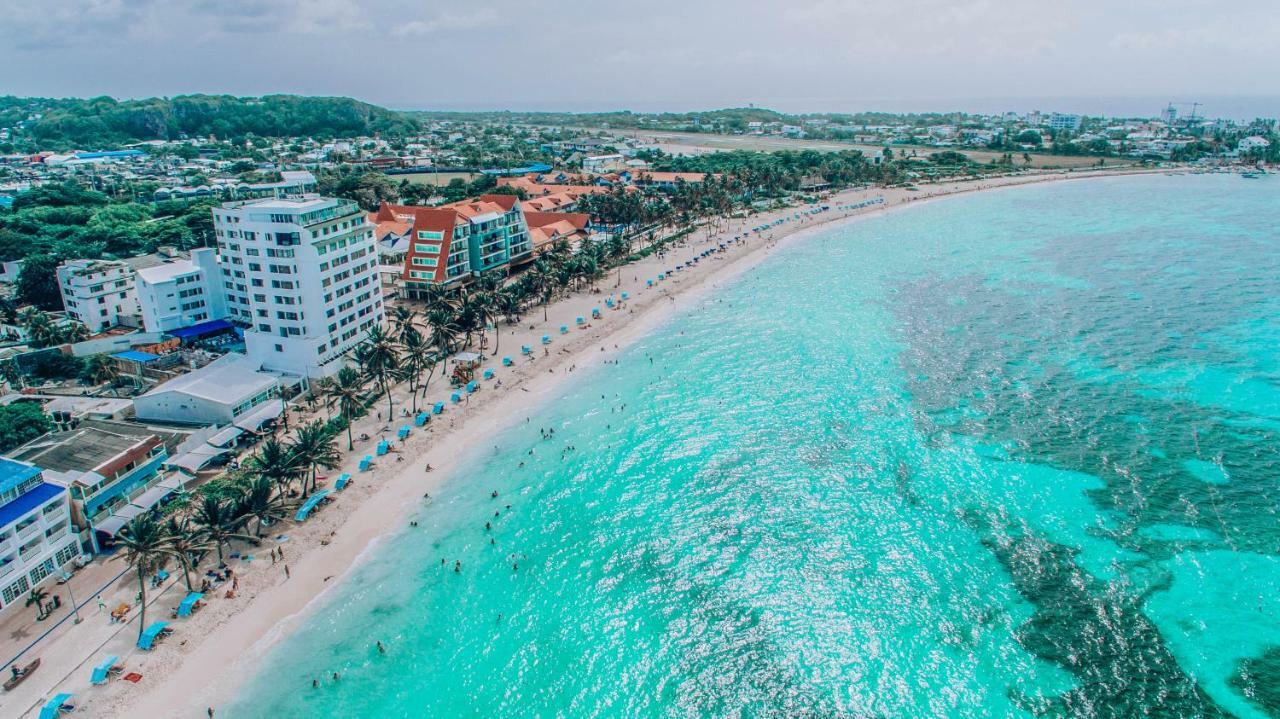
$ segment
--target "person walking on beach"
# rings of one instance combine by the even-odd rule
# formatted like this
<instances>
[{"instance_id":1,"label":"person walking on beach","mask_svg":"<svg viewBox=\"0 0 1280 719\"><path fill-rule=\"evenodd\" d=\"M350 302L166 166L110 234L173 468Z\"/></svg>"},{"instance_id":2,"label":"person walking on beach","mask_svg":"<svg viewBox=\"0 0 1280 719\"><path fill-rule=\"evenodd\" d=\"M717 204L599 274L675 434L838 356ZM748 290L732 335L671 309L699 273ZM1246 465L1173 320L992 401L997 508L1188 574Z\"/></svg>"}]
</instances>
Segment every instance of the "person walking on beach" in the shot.
<instances>
[{"instance_id":1,"label":"person walking on beach","mask_svg":"<svg viewBox=\"0 0 1280 719\"><path fill-rule=\"evenodd\" d=\"M287 580L291 577L291 576L289 567L286 563L284 566L284 572Z\"/></svg>"}]
</instances>

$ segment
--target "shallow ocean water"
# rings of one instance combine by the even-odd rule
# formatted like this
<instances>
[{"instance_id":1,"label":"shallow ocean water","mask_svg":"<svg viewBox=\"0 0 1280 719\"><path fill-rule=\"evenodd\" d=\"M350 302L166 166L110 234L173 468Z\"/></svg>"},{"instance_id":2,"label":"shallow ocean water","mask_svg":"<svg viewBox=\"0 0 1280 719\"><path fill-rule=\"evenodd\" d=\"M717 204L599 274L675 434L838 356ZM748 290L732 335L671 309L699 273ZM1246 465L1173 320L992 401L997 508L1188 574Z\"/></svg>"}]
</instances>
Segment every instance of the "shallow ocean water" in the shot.
<instances>
[{"instance_id":1,"label":"shallow ocean water","mask_svg":"<svg viewBox=\"0 0 1280 719\"><path fill-rule=\"evenodd\" d=\"M420 527L404 528L370 555L295 634L273 647L226 716L511 717L989 717L1280 716L1280 582L1277 470L1280 466L1280 181L1220 176L1153 176L1055 184L955 198L824 230L786 249L620 355L619 362L577 374L551 405L466 448L465 469L417 512Z\"/></svg>"}]
</instances>

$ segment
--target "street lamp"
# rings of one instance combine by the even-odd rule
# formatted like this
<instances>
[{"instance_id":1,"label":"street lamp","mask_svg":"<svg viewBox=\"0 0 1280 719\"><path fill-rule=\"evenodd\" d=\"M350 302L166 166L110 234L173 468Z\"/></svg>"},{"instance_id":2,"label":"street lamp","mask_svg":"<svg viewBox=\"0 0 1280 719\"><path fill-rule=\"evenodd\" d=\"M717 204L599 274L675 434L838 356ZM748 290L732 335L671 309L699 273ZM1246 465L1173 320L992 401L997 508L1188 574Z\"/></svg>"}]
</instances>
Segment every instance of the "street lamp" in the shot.
<instances>
[{"instance_id":1,"label":"street lamp","mask_svg":"<svg viewBox=\"0 0 1280 719\"><path fill-rule=\"evenodd\" d=\"M71 587L71 583L72 575L68 572L64 570L60 570L61 574L66 586L73 610L74 618L74 624L80 624L83 620L78 611L78 606Z\"/></svg>"}]
</instances>

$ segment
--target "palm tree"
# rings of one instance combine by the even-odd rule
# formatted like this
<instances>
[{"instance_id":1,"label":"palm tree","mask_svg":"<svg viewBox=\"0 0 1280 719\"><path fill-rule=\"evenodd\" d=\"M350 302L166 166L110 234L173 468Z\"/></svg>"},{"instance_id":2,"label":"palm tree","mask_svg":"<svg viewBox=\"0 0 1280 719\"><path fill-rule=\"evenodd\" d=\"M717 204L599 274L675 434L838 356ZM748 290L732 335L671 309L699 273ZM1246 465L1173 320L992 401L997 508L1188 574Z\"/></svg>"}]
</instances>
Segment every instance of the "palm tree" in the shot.
<instances>
[{"instance_id":1,"label":"palm tree","mask_svg":"<svg viewBox=\"0 0 1280 719\"><path fill-rule=\"evenodd\" d=\"M210 547L210 543L203 529L192 524L190 516L185 514L175 514L170 516L162 527L169 540L168 546L162 550L164 554L177 560L183 570L185 585L188 591L194 591L191 581L190 573Z\"/></svg>"},{"instance_id":2,"label":"palm tree","mask_svg":"<svg viewBox=\"0 0 1280 719\"><path fill-rule=\"evenodd\" d=\"M417 313L407 306L400 305L391 309L389 313L388 319L393 328L392 335L395 340L399 342L403 342L406 332L416 332Z\"/></svg>"},{"instance_id":3,"label":"palm tree","mask_svg":"<svg viewBox=\"0 0 1280 719\"><path fill-rule=\"evenodd\" d=\"M333 469L339 466L341 459L341 454L334 444L333 438L323 423L317 420L297 428L292 445L292 450L299 464L310 477L310 490L307 489L304 480L304 496L314 490L317 468Z\"/></svg>"},{"instance_id":4,"label":"palm tree","mask_svg":"<svg viewBox=\"0 0 1280 719\"><path fill-rule=\"evenodd\" d=\"M458 330L452 312L443 306L427 312L427 320L429 331L427 340L429 345L436 349L436 361L441 364L449 356L453 353L457 339ZM432 373L428 372L427 381L429 382ZM428 383L424 382L424 390Z\"/></svg>"},{"instance_id":5,"label":"palm tree","mask_svg":"<svg viewBox=\"0 0 1280 719\"><path fill-rule=\"evenodd\" d=\"M400 363L399 351L392 339L380 326L371 328L363 343L357 346L353 354L353 358L366 376L375 381L382 389L388 401L388 420L393 416L393 407L391 389L391 381Z\"/></svg>"},{"instance_id":6,"label":"palm tree","mask_svg":"<svg viewBox=\"0 0 1280 719\"><path fill-rule=\"evenodd\" d=\"M0 378L9 385L10 389L15 390L21 389L23 385L23 376L15 361L11 360L0 362Z\"/></svg>"},{"instance_id":7,"label":"palm tree","mask_svg":"<svg viewBox=\"0 0 1280 719\"><path fill-rule=\"evenodd\" d=\"M327 405L332 408L336 407L339 414L345 421L348 440L348 451L353 450L352 424L355 418L363 412L365 407L364 392L364 387L359 374L356 370L350 367L343 367L333 376L328 388Z\"/></svg>"},{"instance_id":8,"label":"palm tree","mask_svg":"<svg viewBox=\"0 0 1280 719\"><path fill-rule=\"evenodd\" d=\"M26 333L28 342L34 347L39 348L48 346L55 343L59 336L57 328L52 321L49 315L34 307L27 307L20 313L19 320Z\"/></svg>"},{"instance_id":9,"label":"palm tree","mask_svg":"<svg viewBox=\"0 0 1280 719\"><path fill-rule=\"evenodd\" d=\"M95 354L86 361L85 373L94 385L110 383L114 385L120 374L118 366L112 358L105 354Z\"/></svg>"},{"instance_id":10,"label":"palm tree","mask_svg":"<svg viewBox=\"0 0 1280 719\"><path fill-rule=\"evenodd\" d=\"M139 625L139 640L146 625L145 615L146 609L146 577L162 566L173 541L152 513L148 512L134 518L120 529L115 538L116 543L123 551L113 555L112 559L123 559L136 571L139 583L140 608Z\"/></svg>"},{"instance_id":11,"label":"palm tree","mask_svg":"<svg viewBox=\"0 0 1280 719\"><path fill-rule=\"evenodd\" d=\"M426 339L416 328L411 328L402 335L400 345L403 352L402 363L402 376L408 381L413 413L417 414L417 389L421 380L423 371L432 366L431 348Z\"/></svg>"},{"instance_id":12,"label":"palm tree","mask_svg":"<svg viewBox=\"0 0 1280 719\"><path fill-rule=\"evenodd\" d=\"M547 309L556 285L551 262L547 259L541 258L535 261L528 274L530 289L540 298L544 311L544 322L548 320Z\"/></svg>"},{"instance_id":13,"label":"palm tree","mask_svg":"<svg viewBox=\"0 0 1280 719\"><path fill-rule=\"evenodd\" d=\"M37 621L43 621L49 614L45 600L49 594L48 590L42 587L32 587L24 603L24 607L28 607L34 604L37 606Z\"/></svg>"},{"instance_id":14,"label":"palm tree","mask_svg":"<svg viewBox=\"0 0 1280 719\"><path fill-rule=\"evenodd\" d=\"M266 439L257 452L247 461L247 467L254 475L267 478L282 489L287 488L294 481L303 476L305 470L292 447L273 436Z\"/></svg>"},{"instance_id":15,"label":"palm tree","mask_svg":"<svg viewBox=\"0 0 1280 719\"><path fill-rule=\"evenodd\" d=\"M277 486L266 476L257 476L244 486L238 501L237 512L245 517L252 517L258 521L254 536L261 538L264 525L287 518L292 503L279 492Z\"/></svg>"},{"instance_id":16,"label":"palm tree","mask_svg":"<svg viewBox=\"0 0 1280 719\"><path fill-rule=\"evenodd\" d=\"M256 541L255 537L245 534L241 531L248 519L239 513L235 502L223 499L210 494L202 494L199 503L195 505L192 515L192 520L199 529L217 549L220 566L225 563L223 547L234 540Z\"/></svg>"}]
</instances>

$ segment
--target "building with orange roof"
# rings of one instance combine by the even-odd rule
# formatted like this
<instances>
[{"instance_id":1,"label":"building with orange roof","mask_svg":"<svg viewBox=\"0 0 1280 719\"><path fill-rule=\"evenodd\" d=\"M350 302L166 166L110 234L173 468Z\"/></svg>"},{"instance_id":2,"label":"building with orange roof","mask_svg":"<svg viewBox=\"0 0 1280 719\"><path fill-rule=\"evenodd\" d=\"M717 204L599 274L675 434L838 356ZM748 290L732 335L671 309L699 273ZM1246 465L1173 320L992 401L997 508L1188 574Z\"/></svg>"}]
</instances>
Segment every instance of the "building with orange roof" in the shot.
<instances>
[{"instance_id":1,"label":"building with orange roof","mask_svg":"<svg viewBox=\"0 0 1280 719\"><path fill-rule=\"evenodd\" d=\"M419 299L424 288L430 285L459 285L483 273L506 270L509 265L531 255L532 249L520 201L515 195L486 195L433 208L383 203L373 218L376 223L408 222L411 226L408 250L405 256L403 280L409 297Z\"/></svg>"},{"instance_id":2,"label":"building with orange roof","mask_svg":"<svg viewBox=\"0 0 1280 719\"><path fill-rule=\"evenodd\" d=\"M533 249L533 256L539 255L556 242L563 240L575 248L589 236L588 226L590 221L589 215L581 213L551 212L541 212L525 210L525 216Z\"/></svg>"}]
</instances>

